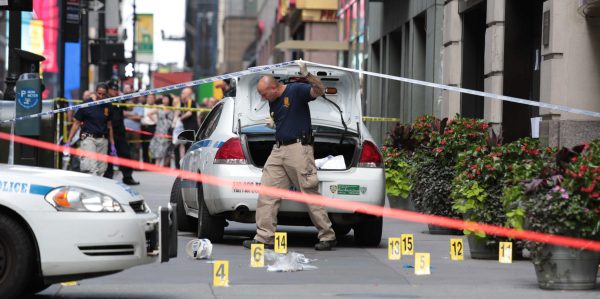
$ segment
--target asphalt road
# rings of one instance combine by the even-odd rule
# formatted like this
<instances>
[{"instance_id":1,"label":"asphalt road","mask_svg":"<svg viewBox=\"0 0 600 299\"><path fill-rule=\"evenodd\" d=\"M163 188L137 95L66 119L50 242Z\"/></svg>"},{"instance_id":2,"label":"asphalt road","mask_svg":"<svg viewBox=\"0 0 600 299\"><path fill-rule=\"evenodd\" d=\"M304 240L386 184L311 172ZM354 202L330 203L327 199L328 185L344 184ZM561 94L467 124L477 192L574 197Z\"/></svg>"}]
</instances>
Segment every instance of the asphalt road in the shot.
<instances>
[{"instance_id":1,"label":"asphalt road","mask_svg":"<svg viewBox=\"0 0 600 299\"><path fill-rule=\"evenodd\" d=\"M431 275L417 277L411 267L415 259L411 256L405 256L399 261L388 261L386 239L379 248L357 248L350 232L332 252L318 252L313 249L316 238L316 229L307 227L283 227L279 230L288 231L289 250L304 254L311 259L317 259L312 264L319 269L296 272L269 272L264 268L249 268L250 251L241 246L242 240L253 237L255 226L232 223L227 229L225 243L214 244L212 260L229 260L229 287L212 287L213 264L205 260L195 260L188 258L184 250L185 244L195 236L180 232L178 257L165 264L153 264L136 267L110 276L79 281L75 286L54 285L32 298L87 298L102 299L125 298L311 298L319 297L336 298L516 298L600 298L600 291L545 291L538 288L533 265L528 261L515 261L511 264L500 264L497 260L485 261L469 259L468 249L464 261L451 261L449 257L449 236L430 235L426 233L427 226L423 224L403 222L398 220L384 220L384 238L397 237L404 233L414 233L416 251L431 253ZM173 178L148 172L135 172L134 177L143 183L136 188L142 193L153 210L168 202Z\"/></svg>"}]
</instances>

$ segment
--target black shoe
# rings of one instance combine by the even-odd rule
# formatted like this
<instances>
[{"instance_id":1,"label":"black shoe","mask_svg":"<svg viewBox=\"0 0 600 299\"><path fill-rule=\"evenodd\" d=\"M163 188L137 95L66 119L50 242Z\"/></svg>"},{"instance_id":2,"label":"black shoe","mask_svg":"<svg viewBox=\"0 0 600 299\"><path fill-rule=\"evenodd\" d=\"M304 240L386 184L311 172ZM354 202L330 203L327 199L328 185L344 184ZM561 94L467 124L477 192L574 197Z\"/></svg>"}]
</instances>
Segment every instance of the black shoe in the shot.
<instances>
[{"instance_id":1,"label":"black shoe","mask_svg":"<svg viewBox=\"0 0 600 299\"><path fill-rule=\"evenodd\" d=\"M247 240L243 241L243 246L246 248L251 249L251 245L254 244L264 244L264 248L267 249L274 249L274 245L272 244L265 244L258 241L254 239L250 239L252 240Z\"/></svg>"},{"instance_id":2,"label":"black shoe","mask_svg":"<svg viewBox=\"0 0 600 299\"><path fill-rule=\"evenodd\" d=\"M328 251L332 249L333 247L337 245L337 241L335 240L331 240L327 241L320 241L319 243L315 244L315 250L322 251Z\"/></svg>"},{"instance_id":3,"label":"black shoe","mask_svg":"<svg viewBox=\"0 0 600 299\"><path fill-rule=\"evenodd\" d=\"M123 181L124 184L129 185L138 185L140 184L137 180L136 182L133 178L124 178Z\"/></svg>"}]
</instances>

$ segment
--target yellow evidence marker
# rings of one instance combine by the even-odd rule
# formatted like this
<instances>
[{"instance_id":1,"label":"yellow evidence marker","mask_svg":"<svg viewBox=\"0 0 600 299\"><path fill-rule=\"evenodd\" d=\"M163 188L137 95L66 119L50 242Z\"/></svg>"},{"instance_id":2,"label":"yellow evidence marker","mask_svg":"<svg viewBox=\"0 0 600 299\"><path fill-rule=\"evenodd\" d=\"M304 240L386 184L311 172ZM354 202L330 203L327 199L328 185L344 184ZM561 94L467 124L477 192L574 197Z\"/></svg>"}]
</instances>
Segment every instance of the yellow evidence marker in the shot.
<instances>
[{"instance_id":1,"label":"yellow evidence marker","mask_svg":"<svg viewBox=\"0 0 600 299\"><path fill-rule=\"evenodd\" d=\"M251 247L251 267L264 267L264 244L252 244Z\"/></svg>"},{"instance_id":2,"label":"yellow evidence marker","mask_svg":"<svg viewBox=\"0 0 600 299\"><path fill-rule=\"evenodd\" d=\"M225 287L229 285L228 273L229 267L229 262L225 260L217 260L214 262L213 273L213 286L218 287Z\"/></svg>"},{"instance_id":3,"label":"yellow evidence marker","mask_svg":"<svg viewBox=\"0 0 600 299\"><path fill-rule=\"evenodd\" d=\"M401 250L400 246L401 242L401 238L389 238L388 241L388 259L391 260L400 260L401 258Z\"/></svg>"},{"instance_id":4,"label":"yellow evidence marker","mask_svg":"<svg viewBox=\"0 0 600 299\"><path fill-rule=\"evenodd\" d=\"M463 239L459 238L453 238L451 239L450 240L450 256L451 260L457 261L464 260L464 252Z\"/></svg>"},{"instance_id":5,"label":"yellow evidence marker","mask_svg":"<svg viewBox=\"0 0 600 299\"><path fill-rule=\"evenodd\" d=\"M430 269L430 253L415 253L415 275L429 275L431 274Z\"/></svg>"},{"instance_id":6,"label":"yellow evidence marker","mask_svg":"<svg viewBox=\"0 0 600 299\"><path fill-rule=\"evenodd\" d=\"M287 233L285 232L276 232L275 234L275 238L274 251L277 253L287 254Z\"/></svg>"},{"instance_id":7,"label":"yellow evidence marker","mask_svg":"<svg viewBox=\"0 0 600 299\"><path fill-rule=\"evenodd\" d=\"M499 263L512 263L512 242L500 242L499 245Z\"/></svg>"},{"instance_id":8,"label":"yellow evidence marker","mask_svg":"<svg viewBox=\"0 0 600 299\"><path fill-rule=\"evenodd\" d=\"M402 240L401 245L401 251L403 255L413 255L414 253L414 241L413 234L402 234L401 237Z\"/></svg>"}]
</instances>

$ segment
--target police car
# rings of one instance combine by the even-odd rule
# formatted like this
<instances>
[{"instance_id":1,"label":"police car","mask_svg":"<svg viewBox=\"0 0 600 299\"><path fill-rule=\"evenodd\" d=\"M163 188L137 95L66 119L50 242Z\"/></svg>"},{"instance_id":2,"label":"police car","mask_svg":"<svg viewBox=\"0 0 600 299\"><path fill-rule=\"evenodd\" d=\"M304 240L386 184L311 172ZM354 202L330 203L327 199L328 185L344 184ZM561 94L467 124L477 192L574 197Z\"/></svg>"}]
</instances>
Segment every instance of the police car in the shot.
<instances>
[{"instance_id":1,"label":"police car","mask_svg":"<svg viewBox=\"0 0 600 299\"><path fill-rule=\"evenodd\" d=\"M182 168L189 171L235 180L238 187L228 188L182 179L176 179L171 191L171 203L177 203L179 229L183 231L197 231L199 237L219 241L223 236L227 220L248 223L254 223L258 194L246 191L242 187L246 185L260 185L262 169L275 143L274 130L266 126L266 119L269 114L269 104L255 91L260 75L268 74L283 82L302 81L298 74L297 65L237 78L237 94L235 98L226 98L220 101L207 116L197 132L185 131L178 135L178 139L193 143L181 161ZM318 76L327 88L325 97L320 97L309 103L313 129L315 159L322 159L330 156L340 158L344 166L333 169L318 169L319 192L326 197L331 197L380 206L384 205L385 179L382 156L362 120L359 81L357 74L324 67L312 67L308 70ZM338 237L348 233L353 229L356 243L363 246L376 246L380 243L382 230L382 219L350 210L327 209ZM312 226L305 204L283 199L279 212L279 224L307 226Z\"/></svg>"},{"instance_id":2,"label":"police car","mask_svg":"<svg viewBox=\"0 0 600 299\"><path fill-rule=\"evenodd\" d=\"M115 273L134 266L150 263L160 258L163 262L176 255L176 235L169 231L169 225L176 225L176 219L169 220L168 209L159 208L161 217L151 213L142 196L127 185L111 180L76 172L24 166L0 164L0 298L11 298L38 292L55 283L99 276Z\"/></svg>"}]
</instances>

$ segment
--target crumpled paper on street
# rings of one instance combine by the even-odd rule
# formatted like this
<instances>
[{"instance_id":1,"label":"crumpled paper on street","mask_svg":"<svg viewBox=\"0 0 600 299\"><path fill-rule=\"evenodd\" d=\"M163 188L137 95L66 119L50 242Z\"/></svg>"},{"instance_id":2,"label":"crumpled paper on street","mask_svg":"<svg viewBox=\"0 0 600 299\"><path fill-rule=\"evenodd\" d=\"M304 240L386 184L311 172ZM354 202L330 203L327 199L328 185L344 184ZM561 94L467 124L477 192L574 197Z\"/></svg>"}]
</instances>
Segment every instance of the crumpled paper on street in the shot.
<instances>
[{"instance_id":1,"label":"crumpled paper on street","mask_svg":"<svg viewBox=\"0 0 600 299\"><path fill-rule=\"evenodd\" d=\"M212 250L213 246L209 239L193 239L188 242L185 249L188 256L194 259L209 259L212 254Z\"/></svg>"},{"instance_id":2,"label":"crumpled paper on street","mask_svg":"<svg viewBox=\"0 0 600 299\"><path fill-rule=\"evenodd\" d=\"M267 268L267 272L292 272L318 269L318 267L309 264L312 262L317 260L315 259L308 259L302 254L294 252L289 252L286 254L276 253L272 250L265 250L265 261L270 264Z\"/></svg>"}]
</instances>

